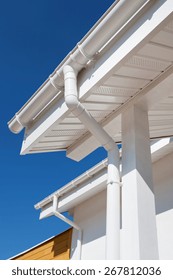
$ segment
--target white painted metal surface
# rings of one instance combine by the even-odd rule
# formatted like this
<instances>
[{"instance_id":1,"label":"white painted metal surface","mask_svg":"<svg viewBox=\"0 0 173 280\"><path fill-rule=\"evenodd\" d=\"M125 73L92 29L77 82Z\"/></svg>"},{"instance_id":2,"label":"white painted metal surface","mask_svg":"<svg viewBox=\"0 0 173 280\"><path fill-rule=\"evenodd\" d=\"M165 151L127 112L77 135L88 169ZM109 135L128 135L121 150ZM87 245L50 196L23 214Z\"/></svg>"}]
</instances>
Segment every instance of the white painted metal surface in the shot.
<instances>
[{"instance_id":1,"label":"white painted metal surface","mask_svg":"<svg viewBox=\"0 0 173 280\"><path fill-rule=\"evenodd\" d=\"M88 111L81 103L78 98L77 83L76 73L72 67L68 65L65 65L63 70L64 76L64 94L65 102L67 106L74 116L78 118L81 122L92 134L100 143L104 147L108 153L108 167L107 196L106 219L106 259L120 259L120 195L120 185L119 162L119 151L117 146L113 139L109 135L93 117Z\"/></svg>"},{"instance_id":2,"label":"white painted metal surface","mask_svg":"<svg viewBox=\"0 0 173 280\"><path fill-rule=\"evenodd\" d=\"M106 132L112 143L124 140L124 151L126 159L123 164L123 171L122 230L121 243L117 238L116 246L112 239L113 246L121 247L121 257L127 259L154 259L158 258L155 220L154 197L152 187L152 170L149 147L149 138L157 138L173 136L173 11L172 0L148 1L134 1L122 0L113 6L77 46L70 56L66 58L49 78L9 123L10 129L18 133L25 126L25 137L21 150L21 154L67 150L67 156L75 160L80 160L100 145L108 145L99 139L87 125L83 121L83 117L74 116L66 105L63 94L63 81L62 70L65 64L70 64L78 74L77 80L78 98L88 112L88 116L92 116ZM83 259L97 258L99 253L101 258L116 258L105 253L111 243L107 244L105 237L109 232L105 233L106 223L110 233L111 229L111 213L115 211L119 216L119 203L113 204L111 198L108 194L107 204L112 204L111 212L106 217L103 199L105 202L105 194L98 192L105 189L105 171L101 168L90 184L83 181L85 176L76 180L78 184L72 189L73 182L55 193L57 197L63 194L58 203L58 213L73 208L75 221L84 229L82 255ZM156 200L156 209L164 208L169 201L168 194L172 199L172 172L166 179L161 176L162 184L158 181L159 175L158 168L155 176ZM159 235L159 254L164 258L167 254L168 248L164 249L166 234L164 226L172 232L172 227L167 227L172 215L172 205L169 210L165 213L161 210L157 219L157 231ZM172 143L160 143L162 147L158 149L156 142L152 147L155 160L162 162L163 155L168 155L172 148ZM54 193L35 207L42 209L41 216L49 216L53 208L53 199ZM119 218L112 227L115 237L118 228ZM140 114L129 114L133 108L140 108ZM75 242L73 244L72 258L76 258ZM95 254L91 258L90 249L95 250ZM119 197L119 189L116 189L116 197ZM146 121L147 116L148 111L149 127ZM121 117L123 117L123 125L121 129ZM112 188L108 179L108 189ZM98 226L93 232L93 224ZM39 107L41 99L43 106ZM73 192L77 187L78 193ZM169 241L173 243L169 234ZM165 187L167 192L162 193ZM77 239L74 235L73 242ZM85 66L86 70L81 71ZM146 109L145 114L142 109ZM103 250L99 249L103 245ZM127 117L131 116L133 120ZM110 241L113 235L110 235Z\"/></svg>"},{"instance_id":3,"label":"white painted metal surface","mask_svg":"<svg viewBox=\"0 0 173 280\"><path fill-rule=\"evenodd\" d=\"M114 39L107 51L92 65L78 75L78 84L80 100L93 117L100 123L115 141L121 141L121 118L118 116L132 104L139 102L147 103L149 110L150 138L170 136L173 135L173 97L172 90L173 82L172 73L173 69L172 65L173 53L173 32L172 3L169 1L157 1L150 8L144 12L134 25L129 23L129 28L120 39ZM52 106L45 116L44 113L40 118L31 128L27 128L26 135L21 152L22 154L29 153L67 150L67 155L75 160L79 160L84 157L101 144L94 139L81 122L70 113L64 102L63 96L56 105Z\"/></svg>"},{"instance_id":4,"label":"white painted metal surface","mask_svg":"<svg viewBox=\"0 0 173 280\"><path fill-rule=\"evenodd\" d=\"M117 150L113 149L114 150L108 151L108 169L107 174L107 190L106 217L106 259L111 260L119 260L120 258L120 183L120 166L119 153Z\"/></svg>"},{"instance_id":5,"label":"white painted metal surface","mask_svg":"<svg viewBox=\"0 0 173 280\"><path fill-rule=\"evenodd\" d=\"M115 1L110 8L84 37L76 46L66 57L44 83L36 92L30 99L15 115L9 122L9 127L15 134L21 131L23 127L26 127L31 124L38 115L49 105L53 103L54 99L59 98L60 93L62 92L63 84L62 72L64 65L69 64L78 72L82 69L86 67L89 63L95 60L95 56L123 25L126 25L126 22L136 13L141 9L141 6L147 5L150 0L142 0L130 2L131 1L122 0L120 1Z\"/></svg>"},{"instance_id":6,"label":"white painted metal surface","mask_svg":"<svg viewBox=\"0 0 173 280\"><path fill-rule=\"evenodd\" d=\"M107 159L105 159L70 182L66 185L56 191L48 196L44 199L35 205L35 209L41 209L43 212L43 216L47 216L47 215L52 209L50 211L46 211L46 205L51 208L52 204L54 195L58 196L59 198L58 208L60 212L68 211L77 205L88 199L93 196L97 193L106 189L107 173ZM173 138L166 138L164 139L158 140L151 143L151 154L152 164L163 158L168 154L173 152Z\"/></svg>"},{"instance_id":7,"label":"white painted metal surface","mask_svg":"<svg viewBox=\"0 0 173 280\"><path fill-rule=\"evenodd\" d=\"M59 196L58 203L58 212L72 211L75 221L85 231L82 248L82 259L106 259L105 249L106 251L106 204L107 160L105 160L60 189L40 202L34 207L37 209L41 209L42 211L40 215L43 218L52 213L52 204L54 195ZM156 204L157 226L158 235L159 255L159 259L172 258L172 252L171 247L173 243L172 236L172 217L171 210L165 213L166 207L171 209L173 193L172 192L172 173L173 151L172 140L168 138L157 141L151 145L152 161L154 180L154 185ZM76 242L77 240L77 231L73 230L72 251L72 260L77 258ZM123 258L122 251L123 242L122 241L123 233L121 229L121 240L120 244L121 252L121 259ZM170 242L168 247L167 240ZM129 211L127 217L129 220ZM169 155L167 155L168 149L169 151ZM91 209L91 213L87 212ZM169 233L166 232L169 228Z\"/></svg>"},{"instance_id":8,"label":"white painted metal surface","mask_svg":"<svg viewBox=\"0 0 173 280\"><path fill-rule=\"evenodd\" d=\"M81 123L86 129L91 132L91 133L97 140L108 152L112 150L118 150L118 148L113 139L105 131L95 119L89 112L87 108L82 105L78 98L77 83L77 78L74 70L71 66L67 65L63 69L65 82L64 83L65 89L64 87L65 102L67 106L72 113Z\"/></svg>"}]
</instances>

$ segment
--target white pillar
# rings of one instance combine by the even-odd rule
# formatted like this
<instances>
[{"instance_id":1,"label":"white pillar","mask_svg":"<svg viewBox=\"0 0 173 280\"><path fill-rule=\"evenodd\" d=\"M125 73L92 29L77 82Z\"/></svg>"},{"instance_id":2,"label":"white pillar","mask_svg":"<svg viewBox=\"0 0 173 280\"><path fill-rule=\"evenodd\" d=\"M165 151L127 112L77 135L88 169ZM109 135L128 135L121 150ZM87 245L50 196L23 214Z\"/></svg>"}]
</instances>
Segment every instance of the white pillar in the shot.
<instances>
[{"instance_id":1,"label":"white pillar","mask_svg":"<svg viewBox=\"0 0 173 280\"><path fill-rule=\"evenodd\" d=\"M156 224L155 206L155 202L153 190L152 175L152 168L150 148L148 117L148 112L136 105L129 108L122 116L122 238L121 242L122 246L121 251L121 259L158 259L158 248Z\"/></svg>"}]
</instances>

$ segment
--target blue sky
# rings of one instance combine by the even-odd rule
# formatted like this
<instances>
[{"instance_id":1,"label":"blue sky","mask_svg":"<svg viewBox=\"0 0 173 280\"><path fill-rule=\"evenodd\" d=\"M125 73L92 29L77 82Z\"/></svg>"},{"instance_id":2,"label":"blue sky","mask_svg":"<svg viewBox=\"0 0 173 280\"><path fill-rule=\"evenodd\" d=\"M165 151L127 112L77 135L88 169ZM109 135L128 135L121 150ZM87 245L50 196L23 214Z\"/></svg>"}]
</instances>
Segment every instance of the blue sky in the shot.
<instances>
[{"instance_id":1,"label":"blue sky","mask_svg":"<svg viewBox=\"0 0 173 280\"><path fill-rule=\"evenodd\" d=\"M0 121L0 184L1 188L0 199L0 259L6 259L43 241L48 238L59 233L67 228L66 224L54 217L39 221L39 212L34 209L35 204L107 156L105 151L101 148L96 151L85 159L78 163L66 158L65 152L49 153L20 156L20 152L23 136L23 131L17 135L10 132L6 124L13 116L47 78L67 54L86 33L114 1L112 0L72 0L61 1L55 0L24 0L8 1L1 1L0 18L0 91L1 98Z\"/></svg>"}]
</instances>

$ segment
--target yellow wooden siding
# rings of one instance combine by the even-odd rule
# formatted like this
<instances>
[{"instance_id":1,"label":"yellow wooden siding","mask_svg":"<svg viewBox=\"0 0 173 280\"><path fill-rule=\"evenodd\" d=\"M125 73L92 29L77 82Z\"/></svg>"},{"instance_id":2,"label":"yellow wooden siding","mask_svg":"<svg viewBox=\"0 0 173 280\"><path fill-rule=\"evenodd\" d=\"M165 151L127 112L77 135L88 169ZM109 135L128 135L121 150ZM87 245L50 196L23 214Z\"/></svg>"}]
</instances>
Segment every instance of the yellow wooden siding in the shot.
<instances>
[{"instance_id":1,"label":"yellow wooden siding","mask_svg":"<svg viewBox=\"0 0 173 280\"><path fill-rule=\"evenodd\" d=\"M68 260L70 259L71 239L72 233L72 229L70 229L58 235L28 251L17 256L11 259L14 260L63 260Z\"/></svg>"}]
</instances>

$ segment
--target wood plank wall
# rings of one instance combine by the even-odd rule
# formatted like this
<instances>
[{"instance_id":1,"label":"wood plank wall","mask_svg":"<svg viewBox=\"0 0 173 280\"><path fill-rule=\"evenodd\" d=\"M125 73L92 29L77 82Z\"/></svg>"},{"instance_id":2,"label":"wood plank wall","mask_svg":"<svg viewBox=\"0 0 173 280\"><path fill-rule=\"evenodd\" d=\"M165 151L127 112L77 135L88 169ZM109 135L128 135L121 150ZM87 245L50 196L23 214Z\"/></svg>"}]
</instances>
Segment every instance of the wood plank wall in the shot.
<instances>
[{"instance_id":1,"label":"wood plank wall","mask_svg":"<svg viewBox=\"0 0 173 280\"><path fill-rule=\"evenodd\" d=\"M14 260L69 260L70 258L71 241L72 233L72 228L71 228L66 231L58 235L39 245L24 253L13 258L11 259Z\"/></svg>"}]
</instances>

